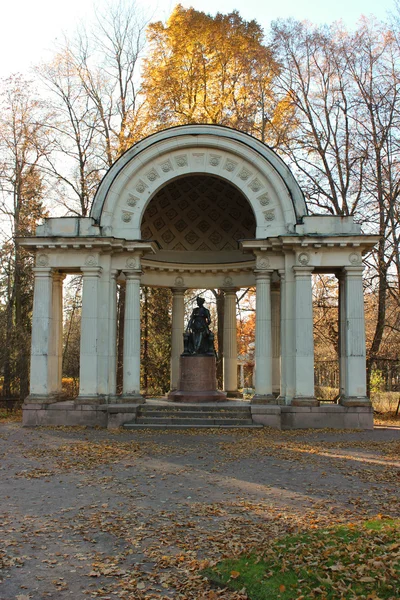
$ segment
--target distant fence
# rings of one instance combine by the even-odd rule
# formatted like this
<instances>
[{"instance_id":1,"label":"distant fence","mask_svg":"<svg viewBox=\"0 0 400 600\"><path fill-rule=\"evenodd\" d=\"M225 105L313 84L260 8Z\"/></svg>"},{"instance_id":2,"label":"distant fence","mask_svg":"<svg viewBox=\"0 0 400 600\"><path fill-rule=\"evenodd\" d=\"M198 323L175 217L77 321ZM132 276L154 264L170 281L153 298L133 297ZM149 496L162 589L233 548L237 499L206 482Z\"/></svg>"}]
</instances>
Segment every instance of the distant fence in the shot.
<instances>
[{"instance_id":1,"label":"distant fence","mask_svg":"<svg viewBox=\"0 0 400 600\"><path fill-rule=\"evenodd\" d=\"M400 359L393 359L381 358L374 361L372 368L372 388L375 388L375 391L400 392ZM324 361L315 361L314 377L316 386L339 388L339 365L338 360L326 360Z\"/></svg>"}]
</instances>

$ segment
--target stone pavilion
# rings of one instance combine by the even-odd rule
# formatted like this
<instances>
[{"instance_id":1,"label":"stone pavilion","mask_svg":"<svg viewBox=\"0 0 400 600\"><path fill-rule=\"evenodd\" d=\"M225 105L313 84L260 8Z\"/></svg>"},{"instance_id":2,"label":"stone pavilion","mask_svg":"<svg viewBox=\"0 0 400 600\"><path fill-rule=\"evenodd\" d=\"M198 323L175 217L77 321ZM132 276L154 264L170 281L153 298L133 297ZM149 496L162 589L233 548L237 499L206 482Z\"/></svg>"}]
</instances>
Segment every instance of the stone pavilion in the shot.
<instances>
[{"instance_id":1,"label":"stone pavilion","mask_svg":"<svg viewBox=\"0 0 400 600\"><path fill-rule=\"evenodd\" d=\"M140 394L140 285L170 287L173 296L171 344L171 390L176 389L184 326L184 293L186 289L215 288L223 289L225 306L223 364L224 391L233 397L237 391L236 289L252 286L256 287L255 396L251 404L254 421L279 427L372 427L372 408L366 394L365 343L362 256L376 244L377 237L363 234L351 217L309 216L303 193L288 167L277 154L253 137L232 129L210 125L187 125L158 132L134 145L108 170L96 193L89 217L46 218L34 237L21 239L22 246L35 253L30 394L24 404L24 425L53 424L120 425L131 418L143 400ZM321 406L314 394L314 366L312 274L329 273L337 276L339 289L339 335L340 399L337 405ZM62 372L63 280L68 273L83 275L79 396L72 402L60 397ZM122 395L116 395L117 281L126 285Z\"/></svg>"}]
</instances>

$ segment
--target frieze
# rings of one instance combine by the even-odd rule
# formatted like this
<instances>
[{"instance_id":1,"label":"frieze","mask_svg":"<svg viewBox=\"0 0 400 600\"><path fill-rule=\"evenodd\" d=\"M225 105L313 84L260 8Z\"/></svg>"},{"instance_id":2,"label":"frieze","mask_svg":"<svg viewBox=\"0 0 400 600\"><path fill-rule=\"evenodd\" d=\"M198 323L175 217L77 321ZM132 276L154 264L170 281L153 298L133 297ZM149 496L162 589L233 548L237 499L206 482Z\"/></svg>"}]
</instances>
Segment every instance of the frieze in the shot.
<instances>
[{"instance_id":1,"label":"frieze","mask_svg":"<svg viewBox=\"0 0 400 600\"><path fill-rule=\"evenodd\" d=\"M235 169L238 163L235 162L231 160L228 160L225 162L224 169L229 172L233 172Z\"/></svg>"},{"instance_id":2,"label":"frieze","mask_svg":"<svg viewBox=\"0 0 400 600\"><path fill-rule=\"evenodd\" d=\"M178 275L175 279L174 283L175 287L183 287L184 285L184 281L183 277L179 276Z\"/></svg>"},{"instance_id":3,"label":"frieze","mask_svg":"<svg viewBox=\"0 0 400 600\"><path fill-rule=\"evenodd\" d=\"M160 164L161 169L165 174L173 169L172 164L170 161L171 160L168 160Z\"/></svg>"},{"instance_id":4,"label":"frieze","mask_svg":"<svg viewBox=\"0 0 400 600\"><path fill-rule=\"evenodd\" d=\"M212 166L219 166L221 160L221 156L212 154L209 159L209 164Z\"/></svg>"},{"instance_id":5,"label":"frieze","mask_svg":"<svg viewBox=\"0 0 400 600\"><path fill-rule=\"evenodd\" d=\"M187 155L180 155L175 157L175 161L178 167L183 167L188 166L188 160Z\"/></svg>"},{"instance_id":6,"label":"frieze","mask_svg":"<svg viewBox=\"0 0 400 600\"><path fill-rule=\"evenodd\" d=\"M238 175L239 178L244 181L248 180L251 175L251 171L245 168L242 168Z\"/></svg>"},{"instance_id":7,"label":"frieze","mask_svg":"<svg viewBox=\"0 0 400 600\"><path fill-rule=\"evenodd\" d=\"M249 185L250 189L254 192L256 192L260 191L263 187L262 183L260 182L258 178L253 179Z\"/></svg>"},{"instance_id":8,"label":"frieze","mask_svg":"<svg viewBox=\"0 0 400 600\"><path fill-rule=\"evenodd\" d=\"M132 216L131 213L127 212L123 212L122 215L122 221L127 223L131 221Z\"/></svg>"},{"instance_id":9,"label":"frieze","mask_svg":"<svg viewBox=\"0 0 400 600\"><path fill-rule=\"evenodd\" d=\"M131 257L126 260L126 268L129 269L138 269L140 268L140 264L139 257Z\"/></svg>"},{"instance_id":10,"label":"frieze","mask_svg":"<svg viewBox=\"0 0 400 600\"><path fill-rule=\"evenodd\" d=\"M268 258L269 257L264 257L258 256L256 260L256 269L262 270L267 269L270 267L270 262Z\"/></svg>"},{"instance_id":11,"label":"frieze","mask_svg":"<svg viewBox=\"0 0 400 600\"><path fill-rule=\"evenodd\" d=\"M306 266L310 261L310 256L308 253L304 252L303 252L298 255L298 261L301 265Z\"/></svg>"},{"instance_id":12,"label":"frieze","mask_svg":"<svg viewBox=\"0 0 400 600\"><path fill-rule=\"evenodd\" d=\"M362 260L361 255L360 255L357 253L354 252L349 255L349 260L351 264L356 265L361 264Z\"/></svg>"},{"instance_id":13,"label":"frieze","mask_svg":"<svg viewBox=\"0 0 400 600\"><path fill-rule=\"evenodd\" d=\"M159 175L155 169L154 168L150 170L146 175L149 181L153 182L154 181L158 178L159 178Z\"/></svg>"},{"instance_id":14,"label":"frieze","mask_svg":"<svg viewBox=\"0 0 400 600\"><path fill-rule=\"evenodd\" d=\"M137 206L136 205L139 199L131 193L128 194L127 205L131 207Z\"/></svg>"},{"instance_id":15,"label":"frieze","mask_svg":"<svg viewBox=\"0 0 400 600\"><path fill-rule=\"evenodd\" d=\"M43 267L48 266L49 262L49 258L48 255L44 254L39 254L36 259L36 264Z\"/></svg>"},{"instance_id":16,"label":"frieze","mask_svg":"<svg viewBox=\"0 0 400 600\"><path fill-rule=\"evenodd\" d=\"M269 205L270 201L270 199L268 195L268 193L264 193L264 194L258 197L258 200L261 205L261 206L265 206Z\"/></svg>"},{"instance_id":17,"label":"frieze","mask_svg":"<svg viewBox=\"0 0 400 600\"><path fill-rule=\"evenodd\" d=\"M135 188L137 192L142 193L145 191L148 186L147 187L146 183L141 180L137 183Z\"/></svg>"},{"instance_id":18,"label":"frieze","mask_svg":"<svg viewBox=\"0 0 400 600\"><path fill-rule=\"evenodd\" d=\"M90 266L97 266L98 262L97 257L93 255L88 255L85 260L85 265Z\"/></svg>"},{"instance_id":19,"label":"frieze","mask_svg":"<svg viewBox=\"0 0 400 600\"><path fill-rule=\"evenodd\" d=\"M272 210L263 211L265 221L272 221L276 218L275 217L274 209L270 209Z\"/></svg>"}]
</instances>

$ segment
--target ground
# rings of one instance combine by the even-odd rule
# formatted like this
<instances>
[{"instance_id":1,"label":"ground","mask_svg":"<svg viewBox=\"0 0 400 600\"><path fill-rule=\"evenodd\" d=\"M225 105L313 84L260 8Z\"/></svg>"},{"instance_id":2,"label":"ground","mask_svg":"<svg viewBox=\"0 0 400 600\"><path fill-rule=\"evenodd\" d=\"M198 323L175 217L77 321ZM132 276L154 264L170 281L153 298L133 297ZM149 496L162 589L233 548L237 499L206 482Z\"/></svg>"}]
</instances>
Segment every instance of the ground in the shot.
<instances>
[{"instance_id":1,"label":"ground","mask_svg":"<svg viewBox=\"0 0 400 600\"><path fill-rule=\"evenodd\" d=\"M268 545L272 539L286 533L377 516L399 516L400 448L400 426L383 424L372 431L311 431L281 432L274 430L195 430L190 432L110 431L79 428L51 428L23 429L19 422L2 422L0 426L1 511L0 534L0 600L115 598L134 600L164 598L205 600L246 598L246 594L212 588L200 570L222 558Z\"/></svg>"}]
</instances>

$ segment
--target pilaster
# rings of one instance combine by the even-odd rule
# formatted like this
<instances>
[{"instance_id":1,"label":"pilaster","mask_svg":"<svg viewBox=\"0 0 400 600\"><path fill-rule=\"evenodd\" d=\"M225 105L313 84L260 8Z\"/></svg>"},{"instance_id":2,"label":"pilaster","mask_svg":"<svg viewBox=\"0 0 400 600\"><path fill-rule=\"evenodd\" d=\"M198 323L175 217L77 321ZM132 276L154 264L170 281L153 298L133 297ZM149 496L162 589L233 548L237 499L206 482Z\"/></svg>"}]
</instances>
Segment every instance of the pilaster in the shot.
<instances>
[{"instance_id":1,"label":"pilaster","mask_svg":"<svg viewBox=\"0 0 400 600\"><path fill-rule=\"evenodd\" d=\"M236 288L224 289L224 323L223 328L224 332L223 341L223 390L227 393L227 397L239 397L242 395L238 393L237 382L237 334L236 311Z\"/></svg>"},{"instance_id":2,"label":"pilaster","mask_svg":"<svg viewBox=\"0 0 400 600\"><path fill-rule=\"evenodd\" d=\"M264 270L256 271L256 321L255 344L255 384L256 392L252 402L257 403L277 403L272 393L272 344L271 321L271 278L272 270Z\"/></svg>"},{"instance_id":3,"label":"pilaster","mask_svg":"<svg viewBox=\"0 0 400 600\"><path fill-rule=\"evenodd\" d=\"M313 267L305 266L297 266L293 268L295 276L295 345L296 352L295 357L295 376L296 380L295 387L295 395L292 401L292 405L297 406L318 406L318 402L315 397L314 388L314 351L313 328L312 285L312 277Z\"/></svg>"},{"instance_id":4,"label":"pilaster","mask_svg":"<svg viewBox=\"0 0 400 600\"><path fill-rule=\"evenodd\" d=\"M339 392L340 398L344 398L346 391L346 317L346 309L345 286L345 275L343 271L337 275L338 283L338 346L339 368Z\"/></svg>"},{"instance_id":5,"label":"pilaster","mask_svg":"<svg viewBox=\"0 0 400 600\"><path fill-rule=\"evenodd\" d=\"M30 385L30 394L25 400L26 403L44 403L52 401L51 395L53 391L52 378L52 362L49 358L52 350L52 324L53 302L53 278L52 269L48 267L33 267L34 279L34 294L32 323Z\"/></svg>"},{"instance_id":6,"label":"pilaster","mask_svg":"<svg viewBox=\"0 0 400 600\"><path fill-rule=\"evenodd\" d=\"M281 333L280 302L280 286L278 282L272 282L271 291L271 322L272 344L272 392L274 396L278 397L280 393L281 373L280 374L281 366L280 362L281 352L281 341L280 337Z\"/></svg>"},{"instance_id":7,"label":"pilaster","mask_svg":"<svg viewBox=\"0 0 400 600\"><path fill-rule=\"evenodd\" d=\"M279 270L280 280L280 332L279 330L280 338L280 393L278 397L279 404L280 403L286 404L287 371L287 361L286 350L287 346L286 335L286 325L287 321L286 312L286 297L287 293L286 288L286 277L285 270Z\"/></svg>"},{"instance_id":8,"label":"pilaster","mask_svg":"<svg viewBox=\"0 0 400 600\"><path fill-rule=\"evenodd\" d=\"M82 299L81 326L80 359L80 380L79 395L75 402L78 404L83 403L97 403L100 399L98 393L98 358L99 318L99 279L101 275L101 267L97 266L87 266L80 269L83 274Z\"/></svg>"},{"instance_id":9,"label":"pilaster","mask_svg":"<svg viewBox=\"0 0 400 600\"><path fill-rule=\"evenodd\" d=\"M125 309L124 332L123 380L123 398L125 402L138 402L143 400L140 394L140 291L141 271L126 271L126 290Z\"/></svg>"},{"instance_id":10,"label":"pilaster","mask_svg":"<svg viewBox=\"0 0 400 600\"><path fill-rule=\"evenodd\" d=\"M370 406L370 401L366 394L366 350L365 335L364 302L362 278L363 266L349 266L344 268L345 278L345 297L344 304L346 325L345 330L345 362L344 393L341 397L340 402L343 406Z\"/></svg>"},{"instance_id":11,"label":"pilaster","mask_svg":"<svg viewBox=\"0 0 400 600\"><path fill-rule=\"evenodd\" d=\"M63 345L63 282L65 275L55 271L52 278L52 309L51 334L49 344L50 350L49 359L50 381L50 392L56 396L62 393L62 367Z\"/></svg>"},{"instance_id":12,"label":"pilaster","mask_svg":"<svg viewBox=\"0 0 400 600\"><path fill-rule=\"evenodd\" d=\"M183 351L184 316L184 302L185 288L172 288L172 320L171 343L171 357L170 380L170 387L172 392L178 388L179 372L179 364L180 356Z\"/></svg>"},{"instance_id":13,"label":"pilaster","mask_svg":"<svg viewBox=\"0 0 400 600\"><path fill-rule=\"evenodd\" d=\"M117 360L117 280L118 270L112 269L110 273L109 298L109 325L108 354L109 358L108 367L108 390L110 396L116 396L116 382Z\"/></svg>"}]
</instances>

